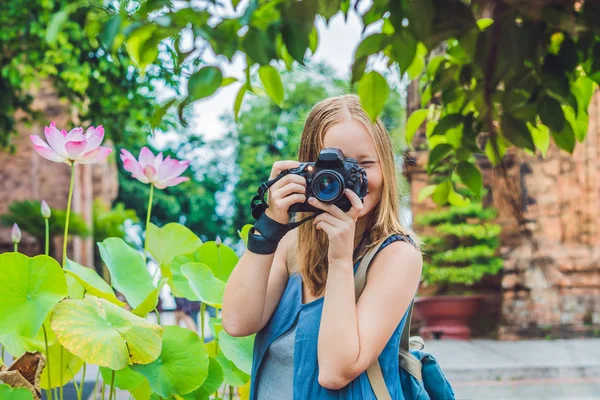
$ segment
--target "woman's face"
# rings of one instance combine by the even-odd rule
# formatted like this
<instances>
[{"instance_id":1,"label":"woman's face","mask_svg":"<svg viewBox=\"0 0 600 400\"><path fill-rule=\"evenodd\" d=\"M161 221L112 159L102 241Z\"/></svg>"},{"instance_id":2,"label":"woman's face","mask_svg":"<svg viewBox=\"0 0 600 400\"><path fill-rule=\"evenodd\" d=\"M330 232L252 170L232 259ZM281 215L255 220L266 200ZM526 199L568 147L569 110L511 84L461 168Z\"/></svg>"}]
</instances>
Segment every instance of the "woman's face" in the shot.
<instances>
[{"instance_id":1,"label":"woman's face","mask_svg":"<svg viewBox=\"0 0 600 400\"><path fill-rule=\"evenodd\" d=\"M375 145L369 132L361 122L353 119L348 119L343 122L333 125L325 132L324 143L324 148L332 147L341 149L345 156L356 159L365 170L368 178L368 193L364 199L363 209L359 216L359 218L369 214L379 202L381 198L383 179L381 167L377 154Z\"/></svg>"}]
</instances>

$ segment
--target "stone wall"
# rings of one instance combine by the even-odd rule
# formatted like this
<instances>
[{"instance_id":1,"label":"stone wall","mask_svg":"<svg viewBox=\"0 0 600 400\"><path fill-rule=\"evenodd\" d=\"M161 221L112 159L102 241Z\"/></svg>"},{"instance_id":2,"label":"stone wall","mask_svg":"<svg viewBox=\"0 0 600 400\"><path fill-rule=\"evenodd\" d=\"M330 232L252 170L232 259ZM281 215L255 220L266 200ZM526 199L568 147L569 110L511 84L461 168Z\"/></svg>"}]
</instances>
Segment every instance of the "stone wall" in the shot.
<instances>
[{"instance_id":1,"label":"stone wall","mask_svg":"<svg viewBox=\"0 0 600 400\"><path fill-rule=\"evenodd\" d=\"M506 178L484 158L480 158L478 163L483 172L485 185L489 192L483 205L491 205L498 209L499 215L495 222L502 226L500 255L505 259L504 273L498 278L485 280L477 289L487 296L478 318L487 321L496 314L499 337L506 339L519 337L548 336L593 335L600 327L600 93L596 93L589 108L590 121L588 134L584 143L578 143L574 154L570 155L551 144L546 157L527 155L520 151L511 151L505 156ZM429 183L425 170L427 151L412 151L407 154L406 172L411 185L413 213L417 215L435 208L435 204L429 199L421 203L416 202L419 191ZM415 86L409 88L409 112L418 107ZM525 227L520 227L514 215L519 211L526 222ZM415 136L414 145L424 141L424 131ZM428 233L415 226L417 233ZM427 288L422 288L421 293L427 293Z\"/></svg>"},{"instance_id":2,"label":"stone wall","mask_svg":"<svg viewBox=\"0 0 600 400\"><path fill-rule=\"evenodd\" d=\"M23 200L46 200L51 208L66 209L69 188L70 170L69 165L56 163L44 159L35 152L29 138L32 133L43 137L43 125L36 124L30 127L20 123L17 129L19 134L11 139L17 150L12 154L0 151L0 214L5 214L11 202ZM72 204L72 210L82 215L91 229L92 223L92 200L99 197L110 203L116 198L118 189L117 172L114 154L111 154L105 163L92 165L80 165L76 166L75 185ZM70 129L77 119L66 102L60 100L54 88L47 82L42 82L36 94L33 108L42 112L44 121L55 121L58 127ZM69 244L69 255L75 260L85 265L91 266L93 262L93 241L91 237L85 239L75 238ZM43 247L26 233L26 227L21 227L24 235L19 250L29 255L35 255L43 252ZM10 227L0 226L0 252L11 251ZM62 237L56 240L52 245L61 263L62 245Z\"/></svg>"}]
</instances>

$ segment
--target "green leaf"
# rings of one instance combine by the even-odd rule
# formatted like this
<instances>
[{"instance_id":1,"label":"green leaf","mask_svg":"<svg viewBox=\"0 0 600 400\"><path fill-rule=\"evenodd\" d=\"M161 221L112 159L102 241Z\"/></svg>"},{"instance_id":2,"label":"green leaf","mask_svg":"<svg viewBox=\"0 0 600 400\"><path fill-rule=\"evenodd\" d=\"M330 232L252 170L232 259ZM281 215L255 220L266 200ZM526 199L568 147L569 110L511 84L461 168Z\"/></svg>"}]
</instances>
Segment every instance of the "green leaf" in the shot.
<instances>
[{"instance_id":1,"label":"green leaf","mask_svg":"<svg viewBox=\"0 0 600 400\"><path fill-rule=\"evenodd\" d=\"M420 109L414 111L409 117L406 124L406 132L405 134L407 143L411 144L414 136L418 129L422 125L426 118L428 114L428 109Z\"/></svg>"},{"instance_id":2,"label":"green leaf","mask_svg":"<svg viewBox=\"0 0 600 400\"><path fill-rule=\"evenodd\" d=\"M442 143L433 148L430 153L427 167L428 171L432 171L449 153L452 149L451 145L444 143Z\"/></svg>"},{"instance_id":3,"label":"green leaf","mask_svg":"<svg viewBox=\"0 0 600 400\"><path fill-rule=\"evenodd\" d=\"M248 85L244 83L240 88L236 96L234 104L234 118L235 122L238 122L238 119L240 110L243 100L243 98L245 94L248 89Z\"/></svg>"},{"instance_id":4,"label":"green leaf","mask_svg":"<svg viewBox=\"0 0 600 400\"><path fill-rule=\"evenodd\" d=\"M252 358L255 335L243 337L232 337L223 330L219 334L219 345L224 355L236 365L239 369L248 374L250 374L252 367Z\"/></svg>"},{"instance_id":5,"label":"green leaf","mask_svg":"<svg viewBox=\"0 0 600 400\"><path fill-rule=\"evenodd\" d=\"M216 278L209 267L200 263L188 263L181 266L181 272L188 280L191 288L201 301L215 307L222 308L222 300L225 287L224 282Z\"/></svg>"},{"instance_id":6,"label":"green leaf","mask_svg":"<svg viewBox=\"0 0 600 400\"><path fill-rule=\"evenodd\" d=\"M65 276L60 266L53 258L43 255L31 258L17 252L7 252L0 255L1 282L0 287L0 334L11 333L30 338L36 336L46 318L55 305L67 295L67 285Z\"/></svg>"},{"instance_id":7,"label":"green leaf","mask_svg":"<svg viewBox=\"0 0 600 400\"><path fill-rule=\"evenodd\" d=\"M224 77L221 84L221 87L225 87L236 82L238 82L238 79L234 77Z\"/></svg>"},{"instance_id":8,"label":"green leaf","mask_svg":"<svg viewBox=\"0 0 600 400\"><path fill-rule=\"evenodd\" d=\"M15 358L21 355L27 351L32 352L39 351L45 353L45 342L43 329L40 329L35 337L31 338L20 336L15 333L11 333L0 335L0 342L5 349ZM50 314L46 319L44 323L46 330L48 345L50 346L56 343L56 336L50 327Z\"/></svg>"},{"instance_id":9,"label":"green leaf","mask_svg":"<svg viewBox=\"0 0 600 400\"><path fill-rule=\"evenodd\" d=\"M132 308L139 307L155 288L145 262L141 254L132 248L119 238L112 237L106 239L102 242L97 243L101 257L111 274L111 283L114 288L123 294Z\"/></svg>"},{"instance_id":10,"label":"green leaf","mask_svg":"<svg viewBox=\"0 0 600 400\"><path fill-rule=\"evenodd\" d=\"M432 195L432 199L436 204L440 206L446 203L448 199L448 196L452 190L452 183L448 180L442 182L438 184L435 190Z\"/></svg>"},{"instance_id":11,"label":"green leaf","mask_svg":"<svg viewBox=\"0 0 600 400\"><path fill-rule=\"evenodd\" d=\"M47 364L40 376L40 385L42 389L48 389L48 371L50 371L52 388L60 387L71 381L83 366L83 360L71 353L58 343L56 343L48 347L49 357L51 361L49 365ZM42 353L46 355L45 348ZM61 356L62 358L62 365L61 362Z\"/></svg>"},{"instance_id":12,"label":"green leaf","mask_svg":"<svg viewBox=\"0 0 600 400\"><path fill-rule=\"evenodd\" d=\"M219 363L223 371L223 380L226 385L230 385L235 387L239 387L245 385L250 379L250 375L242 371L236 367L234 363L226 358L222 352L219 352L215 358Z\"/></svg>"},{"instance_id":13,"label":"green leaf","mask_svg":"<svg viewBox=\"0 0 600 400\"><path fill-rule=\"evenodd\" d=\"M545 125L541 124L534 126L528 123L528 128L529 128L536 148L542 153L543 157L545 157L549 147L550 139L550 133L549 129Z\"/></svg>"},{"instance_id":14,"label":"green leaf","mask_svg":"<svg viewBox=\"0 0 600 400\"><path fill-rule=\"evenodd\" d=\"M462 182L474 193L476 197L480 197L483 186L483 181L482 176L480 170L476 166L469 162L465 161L461 161L457 167L457 172Z\"/></svg>"},{"instance_id":15,"label":"green leaf","mask_svg":"<svg viewBox=\"0 0 600 400\"><path fill-rule=\"evenodd\" d=\"M539 100L537 109L541 120L543 124L549 127L552 131L556 132L560 132L563 130L565 123L565 117L562 110L561 105L552 97L545 95Z\"/></svg>"},{"instance_id":16,"label":"green leaf","mask_svg":"<svg viewBox=\"0 0 600 400\"><path fill-rule=\"evenodd\" d=\"M507 114L503 114L501 122L501 129L502 135L514 145L521 148L525 148L534 152L535 147L529 130L524 122Z\"/></svg>"},{"instance_id":17,"label":"green leaf","mask_svg":"<svg viewBox=\"0 0 600 400\"><path fill-rule=\"evenodd\" d=\"M210 318L209 321L209 325L212 332L215 337L218 337L219 334L223 328L222 327L222 318Z\"/></svg>"},{"instance_id":18,"label":"green leaf","mask_svg":"<svg viewBox=\"0 0 600 400\"><path fill-rule=\"evenodd\" d=\"M494 135L489 138L486 143L485 150L487 156L494 166L498 165L505 153L507 147L505 142L502 137L498 135Z\"/></svg>"},{"instance_id":19,"label":"green leaf","mask_svg":"<svg viewBox=\"0 0 600 400\"><path fill-rule=\"evenodd\" d=\"M478 27L481 31L485 30L487 27L491 26L494 22L495 21L491 18L482 18L478 20L477 19L476 23Z\"/></svg>"},{"instance_id":20,"label":"green leaf","mask_svg":"<svg viewBox=\"0 0 600 400\"><path fill-rule=\"evenodd\" d=\"M371 71L362 77L358 84L358 94L360 98L362 106L370 117L372 121L375 121L382 110L389 95L389 88L385 78L375 71Z\"/></svg>"},{"instance_id":21,"label":"green leaf","mask_svg":"<svg viewBox=\"0 0 600 400\"><path fill-rule=\"evenodd\" d=\"M205 400L207 399L218 390L223 382L224 375L223 370L219 362L213 357L209 357L209 363L208 376L204 382L201 387L190 393L180 396L185 400Z\"/></svg>"},{"instance_id":22,"label":"green leaf","mask_svg":"<svg viewBox=\"0 0 600 400\"><path fill-rule=\"evenodd\" d=\"M418 195L418 197L417 202L420 203L433 194L437 187L437 185L428 185L421 189Z\"/></svg>"},{"instance_id":23,"label":"green leaf","mask_svg":"<svg viewBox=\"0 0 600 400\"><path fill-rule=\"evenodd\" d=\"M456 207L464 207L470 204L470 200L453 190L451 190L448 195L447 199L449 204Z\"/></svg>"},{"instance_id":24,"label":"green leaf","mask_svg":"<svg viewBox=\"0 0 600 400\"><path fill-rule=\"evenodd\" d=\"M193 101L210 96L216 92L221 85L223 78L221 70L217 67L212 66L203 67L194 73L188 80L188 98Z\"/></svg>"},{"instance_id":25,"label":"green leaf","mask_svg":"<svg viewBox=\"0 0 600 400\"><path fill-rule=\"evenodd\" d=\"M264 65L259 68L258 72L261 81L264 87L266 92L273 101L282 108L284 97L284 90L282 80L278 71L273 67L269 65Z\"/></svg>"},{"instance_id":26,"label":"green leaf","mask_svg":"<svg viewBox=\"0 0 600 400\"><path fill-rule=\"evenodd\" d=\"M450 114L443 117L438 123L433 130L431 136L440 135L444 135L447 131L451 129L459 126L463 123L464 119L463 115L457 114Z\"/></svg>"},{"instance_id":27,"label":"green leaf","mask_svg":"<svg viewBox=\"0 0 600 400\"><path fill-rule=\"evenodd\" d=\"M172 105L177 101L177 98L172 98L166 102L162 105L157 107L150 121L150 122L152 129L156 129L160 124L164 116Z\"/></svg>"},{"instance_id":28,"label":"green leaf","mask_svg":"<svg viewBox=\"0 0 600 400\"><path fill-rule=\"evenodd\" d=\"M124 306L125 304L117 298L109 284L102 278L98 275L94 269L83 266L67 258L67 262L64 269L66 273L73 277L80 284L81 284L85 291L97 297L103 298L120 307Z\"/></svg>"},{"instance_id":29,"label":"green leaf","mask_svg":"<svg viewBox=\"0 0 600 400\"><path fill-rule=\"evenodd\" d=\"M367 57L362 57L364 58L356 59L353 63L351 69L351 84L353 84L357 82L362 79L366 67L367 61Z\"/></svg>"},{"instance_id":30,"label":"green leaf","mask_svg":"<svg viewBox=\"0 0 600 400\"><path fill-rule=\"evenodd\" d=\"M133 314L141 317L145 317L153 310L157 307L159 296L162 289L168 278L162 278L157 287L153 289L143 301L136 307L131 311Z\"/></svg>"},{"instance_id":31,"label":"green leaf","mask_svg":"<svg viewBox=\"0 0 600 400\"><path fill-rule=\"evenodd\" d=\"M389 36L380 33L377 33L364 37L358 46L355 52L354 57L355 62L360 59L369 57L371 55L376 54L384 50L384 48L388 45L389 41Z\"/></svg>"},{"instance_id":32,"label":"green leaf","mask_svg":"<svg viewBox=\"0 0 600 400\"><path fill-rule=\"evenodd\" d=\"M564 126L563 130L557 133L551 130L551 133L555 143L559 146L558 147L566 151L572 155L575 145L575 135L571 123L567 122Z\"/></svg>"},{"instance_id":33,"label":"green leaf","mask_svg":"<svg viewBox=\"0 0 600 400\"><path fill-rule=\"evenodd\" d=\"M274 42L267 32L251 27L244 37L243 43L243 47L247 55L254 61L262 65L268 65L271 60L277 58L277 53L274 46Z\"/></svg>"},{"instance_id":34,"label":"green leaf","mask_svg":"<svg viewBox=\"0 0 600 400\"><path fill-rule=\"evenodd\" d=\"M417 41L411 33L406 29L402 29L399 33L395 34L393 40L391 41L392 53L396 62L397 62L400 69L400 73L402 74L408 70L409 66L411 66L417 53Z\"/></svg>"},{"instance_id":35,"label":"green leaf","mask_svg":"<svg viewBox=\"0 0 600 400\"><path fill-rule=\"evenodd\" d=\"M69 13L67 9L63 9L52 15L52 16L46 30L46 41L51 45L55 45L58 37L58 35L64 24L68 19Z\"/></svg>"},{"instance_id":36,"label":"green leaf","mask_svg":"<svg viewBox=\"0 0 600 400\"><path fill-rule=\"evenodd\" d=\"M196 250L203 242L188 228L178 223L168 223L159 229L156 225L150 223L147 234L148 240L148 250L155 260L161 264L168 266L175 256L192 252Z\"/></svg>"},{"instance_id":37,"label":"green leaf","mask_svg":"<svg viewBox=\"0 0 600 400\"><path fill-rule=\"evenodd\" d=\"M103 299L88 295L82 300L68 299L63 301L56 306L52 315L51 324L59 342L68 350L89 364L95 364L117 370L124 368L131 363L148 363L153 361L160 355L161 345L162 327L151 323Z\"/></svg>"},{"instance_id":38,"label":"green leaf","mask_svg":"<svg viewBox=\"0 0 600 400\"><path fill-rule=\"evenodd\" d=\"M427 53L427 48L420 42L418 42L415 56L412 62L408 68L407 68L406 72L410 80L416 79L423 71L425 64L425 57Z\"/></svg>"},{"instance_id":39,"label":"green leaf","mask_svg":"<svg viewBox=\"0 0 600 400\"><path fill-rule=\"evenodd\" d=\"M25 388L13 388L7 384L0 383L0 399L5 400L33 400L33 396L31 392Z\"/></svg>"},{"instance_id":40,"label":"green leaf","mask_svg":"<svg viewBox=\"0 0 600 400\"><path fill-rule=\"evenodd\" d=\"M238 230L238 234L240 238L244 241L245 245L247 246L249 231L253 226L252 224L247 224L243 226L241 230Z\"/></svg>"},{"instance_id":41,"label":"green leaf","mask_svg":"<svg viewBox=\"0 0 600 400\"><path fill-rule=\"evenodd\" d=\"M145 376L148 380L153 391L165 398L169 398L175 395L182 395L192 392L201 386L207 378L209 369L209 358L206 348L197 334L185 328L174 326L165 326L162 341L162 349L157 359L146 365L133 365L130 369Z\"/></svg>"},{"instance_id":42,"label":"green leaf","mask_svg":"<svg viewBox=\"0 0 600 400\"><path fill-rule=\"evenodd\" d=\"M114 377L114 386L119 389L125 390L131 393L136 400L149 400L151 393L151 388L148 379L143 375L134 371L128 366L115 372ZM100 371L104 382L111 382L112 378L112 373L113 371L105 367L100 367Z\"/></svg>"},{"instance_id":43,"label":"green leaf","mask_svg":"<svg viewBox=\"0 0 600 400\"><path fill-rule=\"evenodd\" d=\"M151 40L158 26L152 24L148 24L136 29L130 34L126 41L126 48L132 60L138 67L143 75L146 66L154 62L158 56L158 50L157 43L155 43Z\"/></svg>"},{"instance_id":44,"label":"green leaf","mask_svg":"<svg viewBox=\"0 0 600 400\"><path fill-rule=\"evenodd\" d=\"M217 278L224 282L228 280L239 259L233 249L223 244L218 244L214 241L210 241L203 244L197 250L197 261L207 265L213 272Z\"/></svg>"},{"instance_id":45,"label":"green leaf","mask_svg":"<svg viewBox=\"0 0 600 400\"><path fill-rule=\"evenodd\" d=\"M310 48L312 55L316 52L318 46L319 40L318 30L314 26L309 37L309 50Z\"/></svg>"},{"instance_id":46,"label":"green leaf","mask_svg":"<svg viewBox=\"0 0 600 400\"><path fill-rule=\"evenodd\" d=\"M121 24L121 14L116 14L107 21L103 27L101 32L98 36L104 47L110 52L113 48L114 40L120 30Z\"/></svg>"}]
</instances>

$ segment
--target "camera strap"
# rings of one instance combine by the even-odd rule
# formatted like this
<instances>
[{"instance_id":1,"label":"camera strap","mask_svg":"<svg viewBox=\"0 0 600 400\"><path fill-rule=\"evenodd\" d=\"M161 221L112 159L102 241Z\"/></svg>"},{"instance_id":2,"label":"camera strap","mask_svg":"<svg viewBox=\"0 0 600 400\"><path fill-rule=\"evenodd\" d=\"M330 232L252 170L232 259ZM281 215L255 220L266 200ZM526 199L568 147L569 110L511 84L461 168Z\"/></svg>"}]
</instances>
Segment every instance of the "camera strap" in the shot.
<instances>
[{"instance_id":1,"label":"camera strap","mask_svg":"<svg viewBox=\"0 0 600 400\"><path fill-rule=\"evenodd\" d=\"M266 210L269 206L265 199L265 196L269 188L279 180L285 176L289 174L289 170L284 170L275 178L261 184L257 190L257 194L252 199L251 203L252 215L255 220L258 220L260 217ZM300 221L288 223L287 225L289 228L291 230L301 225L305 222L316 217L316 216L322 212L317 212L312 215L303 219Z\"/></svg>"}]
</instances>

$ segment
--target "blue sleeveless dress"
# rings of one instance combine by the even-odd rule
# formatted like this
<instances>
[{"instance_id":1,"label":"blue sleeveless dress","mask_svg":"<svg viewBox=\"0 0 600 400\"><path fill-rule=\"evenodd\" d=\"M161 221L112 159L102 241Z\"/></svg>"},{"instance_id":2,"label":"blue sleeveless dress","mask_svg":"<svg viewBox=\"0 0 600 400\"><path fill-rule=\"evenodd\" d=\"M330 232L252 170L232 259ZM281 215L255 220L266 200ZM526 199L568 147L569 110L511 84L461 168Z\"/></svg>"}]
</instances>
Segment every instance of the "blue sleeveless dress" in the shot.
<instances>
[{"instance_id":1,"label":"blue sleeveless dress","mask_svg":"<svg viewBox=\"0 0 600 400\"><path fill-rule=\"evenodd\" d=\"M261 363L269 346L278 338L285 333L297 322L294 343L294 367L293 400L314 400L345 399L361 400L376 399L366 373L362 373L346 386L339 390L333 390L322 387L318 382L319 372L317 354L318 336L323 305L323 297L302 305L302 280L299 274L295 273L290 275L287 285L278 305L266 326L256 336L254 345L251 381L250 400L256 400L256 382L260 379ZM392 399L397 400L403 400L399 372L398 355L401 333L406 321L406 312L379 357L379 361L385 381ZM386 239L379 251L388 245L398 240L406 240L401 234L395 234ZM355 274L359 265L360 259L354 266ZM277 392L277 387L271 389Z\"/></svg>"}]
</instances>

